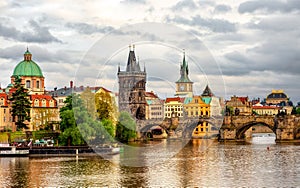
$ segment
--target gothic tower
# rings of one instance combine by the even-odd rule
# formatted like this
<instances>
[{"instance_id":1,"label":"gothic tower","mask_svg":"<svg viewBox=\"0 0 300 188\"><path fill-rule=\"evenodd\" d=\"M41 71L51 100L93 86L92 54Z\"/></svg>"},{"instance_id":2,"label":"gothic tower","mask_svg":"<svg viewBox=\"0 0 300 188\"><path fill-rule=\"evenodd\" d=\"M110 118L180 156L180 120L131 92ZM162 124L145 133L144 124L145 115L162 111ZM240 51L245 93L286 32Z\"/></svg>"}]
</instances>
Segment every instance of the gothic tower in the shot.
<instances>
[{"instance_id":1,"label":"gothic tower","mask_svg":"<svg viewBox=\"0 0 300 188\"><path fill-rule=\"evenodd\" d=\"M188 74L189 74L188 65L185 59L185 51L183 54L183 61L181 65L180 66L180 78L176 83L176 96L185 97L192 97L193 95L193 82L189 79Z\"/></svg>"},{"instance_id":2,"label":"gothic tower","mask_svg":"<svg viewBox=\"0 0 300 188\"><path fill-rule=\"evenodd\" d=\"M136 59L134 49L134 44L132 50L130 45L129 48L129 54L127 64L126 71L121 71L119 66L118 69L119 91L119 111L126 111L130 113L134 117L137 119L145 119L146 109L145 90L146 92L146 71L141 71L139 63Z\"/></svg>"}]
</instances>

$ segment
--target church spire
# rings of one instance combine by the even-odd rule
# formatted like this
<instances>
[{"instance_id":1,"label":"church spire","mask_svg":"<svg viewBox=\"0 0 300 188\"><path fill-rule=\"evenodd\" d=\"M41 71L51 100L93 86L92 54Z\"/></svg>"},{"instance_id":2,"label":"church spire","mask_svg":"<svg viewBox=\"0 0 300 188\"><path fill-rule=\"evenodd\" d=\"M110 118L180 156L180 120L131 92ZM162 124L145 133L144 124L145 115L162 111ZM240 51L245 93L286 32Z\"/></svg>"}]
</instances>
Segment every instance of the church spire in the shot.
<instances>
[{"instance_id":1,"label":"church spire","mask_svg":"<svg viewBox=\"0 0 300 188\"><path fill-rule=\"evenodd\" d=\"M176 82L192 82L189 78L188 76L189 72L188 68L188 64L185 58L185 51L183 48L183 60L181 65L180 66L180 79Z\"/></svg>"}]
</instances>

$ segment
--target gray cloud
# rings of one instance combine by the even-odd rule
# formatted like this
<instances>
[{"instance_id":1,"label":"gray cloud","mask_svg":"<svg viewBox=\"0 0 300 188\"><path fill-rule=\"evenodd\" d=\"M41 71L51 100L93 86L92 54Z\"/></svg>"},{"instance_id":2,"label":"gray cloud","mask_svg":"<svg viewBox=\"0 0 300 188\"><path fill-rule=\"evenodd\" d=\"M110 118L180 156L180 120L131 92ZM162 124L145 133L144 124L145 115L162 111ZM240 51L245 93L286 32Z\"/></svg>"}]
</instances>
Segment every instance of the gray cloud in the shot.
<instances>
[{"instance_id":1,"label":"gray cloud","mask_svg":"<svg viewBox=\"0 0 300 188\"><path fill-rule=\"evenodd\" d=\"M231 11L231 7L226 5L220 4L222 5L219 5L215 6L214 12L217 13L224 13L230 11Z\"/></svg>"},{"instance_id":2,"label":"gray cloud","mask_svg":"<svg viewBox=\"0 0 300 188\"><path fill-rule=\"evenodd\" d=\"M122 0L121 3L128 4L146 4L146 0Z\"/></svg>"},{"instance_id":3,"label":"gray cloud","mask_svg":"<svg viewBox=\"0 0 300 188\"><path fill-rule=\"evenodd\" d=\"M67 22L66 27L74 29L78 31L78 33L83 34L87 34L87 35L95 33L107 33L113 30L114 28L110 26L102 26L92 25L84 23L68 23Z\"/></svg>"},{"instance_id":4,"label":"gray cloud","mask_svg":"<svg viewBox=\"0 0 300 188\"><path fill-rule=\"evenodd\" d=\"M171 10L176 11L181 11L181 10L186 8L189 9L193 10L197 8L197 6L193 0L187 0L183 1L180 1L175 5L171 8Z\"/></svg>"},{"instance_id":5,"label":"gray cloud","mask_svg":"<svg viewBox=\"0 0 300 188\"><path fill-rule=\"evenodd\" d=\"M70 55L67 54L66 51L62 51L53 53L46 49L39 46L33 45L29 45L29 50L32 54L32 58L34 61L41 62L47 61L48 62L63 62L68 63L66 62L71 62L74 60L71 60ZM22 45L16 45L9 47L0 49L0 58L7 59L11 59L16 61L19 60L19 61L23 60L23 55L26 50L26 46Z\"/></svg>"},{"instance_id":6,"label":"gray cloud","mask_svg":"<svg viewBox=\"0 0 300 188\"><path fill-rule=\"evenodd\" d=\"M285 15L269 17L265 18L261 20L257 23L252 23L248 24L249 28L253 29L257 29L265 31L280 32L288 32L297 31L299 34L300 27L300 23L299 14L295 15Z\"/></svg>"},{"instance_id":7,"label":"gray cloud","mask_svg":"<svg viewBox=\"0 0 300 188\"><path fill-rule=\"evenodd\" d=\"M31 42L42 43L57 42L61 42L60 40L55 37L49 32L49 28L45 27L41 27L38 23L33 20L30 20L29 23L29 29L32 29L32 31L20 31L13 27L7 27L6 25L0 24L0 36L1 36L5 38L23 42Z\"/></svg>"},{"instance_id":8,"label":"gray cloud","mask_svg":"<svg viewBox=\"0 0 300 188\"><path fill-rule=\"evenodd\" d=\"M235 24L230 22L226 20L218 19L205 19L200 16L201 15L197 15L195 16L191 18L193 19L187 19L184 17L177 16L173 18L166 17L166 21L169 22L183 24L193 26L198 26L199 28L204 27L209 29L214 32L221 33L234 32L236 31L236 27Z\"/></svg>"},{"instance_id":9,"label":"gray cloud","mask_svg":"<svg viewBox=\"0 0 300 188\"><path fill-rule=\"evenodd\" d=\"M248 1L241 4L240 5L238 9L239 12L241 13L245 13L250 12L248 13L254 12L258 10L261 10L269 12L273 12L277 11L285 13L283 12L299 11L300 9L300 1L298 0L288 0L284 1L278 0L271 0L273 1L267 0L255 0L253 1Z\"/></svg>"}]
</instances>

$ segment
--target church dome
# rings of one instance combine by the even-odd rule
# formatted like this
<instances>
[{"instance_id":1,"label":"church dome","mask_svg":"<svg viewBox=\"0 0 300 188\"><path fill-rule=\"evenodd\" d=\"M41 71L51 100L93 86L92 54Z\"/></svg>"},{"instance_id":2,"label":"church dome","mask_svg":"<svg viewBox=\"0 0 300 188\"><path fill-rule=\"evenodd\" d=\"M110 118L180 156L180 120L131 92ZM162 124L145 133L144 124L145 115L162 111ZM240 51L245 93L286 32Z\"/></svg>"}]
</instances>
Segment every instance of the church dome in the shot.
<instances>
[{"instance_id":1,"label":"church dome","mask_svg":"<svg viewBox=\"0 0 300 188\"><path fill-rule=\"evenodd\" d=\"M267 99L283 99L287 98L287 96L284 92L283 90L272 90L272 93L267 96Z\"/></svg>"},{"instance_id":2,"label":"church dome","mask_svg":"<svg viewBox=\"0 0 300 188\"><path fill-rule=\"evenodd\" d=\"M32 54L27 50L24 54L24 60L19 63L18 64L15 68L13 74L13 76L32 76L43 77L43 76L42 72L40 68L35 62L31 60Z\"/></svg>"}]
</instances>

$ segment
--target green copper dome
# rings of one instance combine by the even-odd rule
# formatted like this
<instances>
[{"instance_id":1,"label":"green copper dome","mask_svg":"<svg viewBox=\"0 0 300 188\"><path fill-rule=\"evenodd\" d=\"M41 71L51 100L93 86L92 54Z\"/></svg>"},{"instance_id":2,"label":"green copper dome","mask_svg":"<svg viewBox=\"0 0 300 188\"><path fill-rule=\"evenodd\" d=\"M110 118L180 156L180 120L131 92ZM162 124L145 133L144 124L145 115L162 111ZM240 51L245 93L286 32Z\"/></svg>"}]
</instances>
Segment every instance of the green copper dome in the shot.
<instances>
[{"instance_id":1,"label":"green copper dome","mask_svg":"<svg viewBox=\"0 0 300 188\"><path fill-rule=\"evenodd\" d=\"M24 55L24 60L19 63L15 68L13 74L13 76L34 76L43 77L43 76L42 72L40 68L35 62L31 60L32 54L27 50Z\"/></svg>"}]
</instances>

